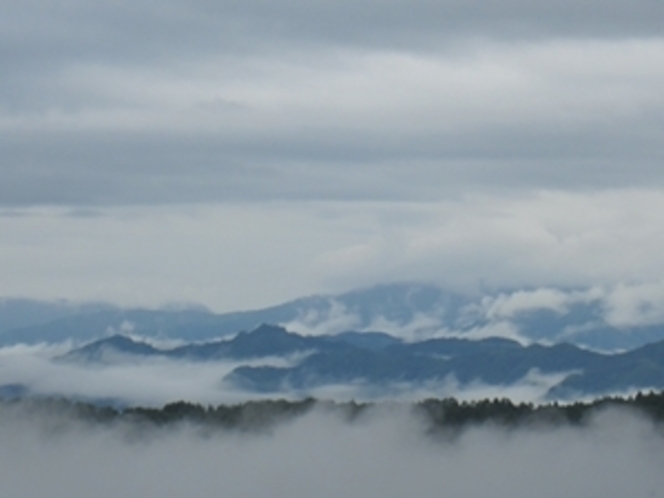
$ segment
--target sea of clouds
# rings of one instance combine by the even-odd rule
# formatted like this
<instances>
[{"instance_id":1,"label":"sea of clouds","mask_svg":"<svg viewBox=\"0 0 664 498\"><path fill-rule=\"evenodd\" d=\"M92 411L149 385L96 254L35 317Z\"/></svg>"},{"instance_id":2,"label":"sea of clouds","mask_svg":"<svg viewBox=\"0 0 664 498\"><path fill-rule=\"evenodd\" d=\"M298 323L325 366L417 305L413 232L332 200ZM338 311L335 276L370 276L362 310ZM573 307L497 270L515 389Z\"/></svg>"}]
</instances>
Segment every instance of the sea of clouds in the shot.
<instances>
[{"instance_id":1,"label":"sea of clouds","mask_svg":"<svg viewBox=\"0 0 664 498\"><path fill-rule=\"evenodd\" d=\"M461 400L475 400L505 396L516 402L539 402L544 399L548 390L565 378L566 373L545 375L533 370L518 382L508 386L493 386L478 382L461 385L452 375L440 381L414 385L409 383L394 384L385 386L373 386L358 382L339 385L329 385L303 390L290 389L287 385L280 393L259 393L243 390L226 381L225 377L237 367L243 365L257 366L262 365L288 367L300 361L303 356L271 357L245 361L223 361L201 362L163 358L141 358L112 354L104 362L62 361L59 357L69 350L68 343L54 346L39 345L33 346L20 345L0 349L0 386L19 385L27 387L33 396L59 396L120 406L159 406L181 400L207 405L229 404L276 396L289 399L299 399L310 396L321 399L373 401L388 400L415 401L432 397L455 397Z\"/></svg>"}]
</instances>

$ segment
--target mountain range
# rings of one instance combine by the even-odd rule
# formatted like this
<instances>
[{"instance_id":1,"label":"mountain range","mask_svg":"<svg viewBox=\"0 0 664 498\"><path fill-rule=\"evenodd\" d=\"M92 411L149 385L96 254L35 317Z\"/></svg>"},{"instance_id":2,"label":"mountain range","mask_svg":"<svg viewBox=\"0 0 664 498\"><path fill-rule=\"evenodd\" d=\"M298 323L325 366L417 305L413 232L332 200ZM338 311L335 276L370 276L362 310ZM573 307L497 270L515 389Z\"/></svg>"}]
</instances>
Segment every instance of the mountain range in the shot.
<instances>
[{"instance_id":1,"label":"mountain range","mask_svg":"<svg viewBox=\"0 0 664 498\"><path fill-rule=\"evenodd\" d=\"M581 396L628 392L637 389L664 389L664 328L656 307L625 295L625 289L569 289L559 288L507 290L469 295L450 292L434 285L401 283L374 287L331 296L311 296L263 309L218 314L200 307L177 309L124 309L104 303L44 303L22 299L0 299L0 348L18 344L55 344L55 349L31 348L3 349L0 398L30 396L34 378L18 360L12 360L13 370L5 365L16 352L34 351L41 355L40 367L61 379L83 372L67 366L73 362L91 374L109 399L119 403L124 391L104 387L114 373L102 367L131 360L134 365L147 365L150 358L174 360L182 365L197 364L213 375L219 367L219 380L209 380L209 392L217 393L214 382L249 395L293 394L304 397L318 388L352 387L371 393L403 393L415 388L434 395L441 385L453 386L445 395L454 395L472 386L491 386L494 393L529 384L553 399L573 399ZM59 386L43 381L36 388L39 393L77 392L69 381L58 380ZM48 352L65 349L69 351L52 360ZM90 388L81 395L94 398L98 391ZM165 380L163 393L171 392ZM191 377L192 387L201 381Z\"/></svg>"},{"instance_id":2,"label":"mountain range","mask_svg":"<svg viewBox=\"0 0 664 498\"><path fill-rule=\"evenodd\" d=\"M301 392L324 386L359 385L378 390L406 384L415 387L443 382L453 378L461 387L475 383L505 387L517 384L534 371L540 374L561 374L562 380L551 388L548 395L552 398L565 399L582 396L617 393L638 389L664 389L664 341L646 345L628 352L613 354L594 352L566 343L547 346L538 344L525 345L513 340L502 338L489 338L474 340L459 338L439 338L410 342L382 333L364 333L350 332L334 335L304 336L290 332L280 326L262 325L250 332L242 332L230 339L185 345L169 348L158 348L126 336L114 335L74 349L60 357L58 361L96 363L130 357L134 360L159 357L188 361L211 362L225 360L240 362L270 357L295 358L287 366L241 364L223 379L237 388L260 393Z\"/></svg>"},{"instance_id":3,"label":"mountain range","mask_svg":"<svg viewBox=\"0 0 664 498\"><path fill-rule=\"evenodd\" d=\"M72 342L83 343L117 333L129 333L150 338L179 340L185 342L208 341L231 336L242 330L252 330L262 323L279 324L293 331L305 334L336 334L348 331L383 332L413 341L437 337L454 337L474 339L497 336L514 339L525 343L536 342L547 344L566 342L597 351L613 352L629 350L664 339L664 317L615 321L614 303L606 296L591 289L569 289L559 288L506 290L468 295L448 291L434 285L402 283L377 286L336 295L305 297L267 308L226 313L213 313L203 308L149 310L143 309L125 309L103 304L74 305L67 303L47 303L7 299L0 301L0 345ZM634 310L648 310L648 303L635 303Z\"/></svg>"}]
</instances>

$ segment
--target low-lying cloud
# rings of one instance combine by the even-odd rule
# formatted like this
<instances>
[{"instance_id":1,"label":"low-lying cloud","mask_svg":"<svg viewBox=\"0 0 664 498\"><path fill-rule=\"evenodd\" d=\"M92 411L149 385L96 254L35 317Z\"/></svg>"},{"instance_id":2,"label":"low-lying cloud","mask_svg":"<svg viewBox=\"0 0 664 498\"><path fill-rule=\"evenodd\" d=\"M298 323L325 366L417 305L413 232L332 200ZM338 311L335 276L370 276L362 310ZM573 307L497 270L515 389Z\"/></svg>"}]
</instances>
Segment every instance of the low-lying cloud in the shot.
<instances>
[{"instance_id":1,"label":"low-lying cloud","mask_svg":"<svg viewBox=\"0 0 664 498\"><path fill-rule=\"evenodd\" d=\"M362 497L401 498L415 494L422 497L455 496L482 498L489 496L518 498L574 496L594 498L609 496L662 497L664 454L664 438L660 428L630 412L611 411L598 414L587 426L575 427L522 428L508 431L492 426L471 427L454 439L439 439L426 434L421 419L397 408L375 409L349 424L337 415L320 410L275 427L270 433L247 434L223 431L200 431L190 425L153 430L144 426L141 432L126 426L80 426L62 419L57 413L23 413L0 409L0 465L3 469L0 494L14 498L31 498L35 496L66 496L72 498L138 496L147 498L168 496L229 497L271 496L279 498L358 496Z\"/></svg>"},{"instance_id":2,"label":"low-lying cloud","mask_svg":"<svg viewBox=\"0 0 664 498\"><path fill-rule=\"evenodd\" d=\"M318 299L324 305L317 309L303 307L301 312L295 319L281 324L289 330L307 335L334 334L350 330L365 331L381 331L409 341L423 340L438 337L463 337L473 339L492 337L503 337L526 343L536 339L546 342L575 341L577 334L609 327L613 332L622 331L626 333L664 323L664 286L661 282L648 282L571 288L547 286L456 296L464 304L446 305L443 297L437 304L426 309L419 309L415 306L396 319L385 316L386 309L372 309L369 322L366 316L367 310L359 306L349 307L334 296ZM542 322L549 328L548 335L538 336L536 328L543 323L523 325L520 320L541 312L556 316L560 323ZM582 316L570 317L573 313L583 308ZM409 302L403 301L398 306L409 307Z\"/></svg>"},{"instance_id":3,"label":"low-lying cloud","mask_svg":"<svg viewBox=\"0 0 664 498\"><path fill-rule=\"evenodd\" d=\"M162 358L138 358L114 353L97 363L63 361L56 358L68 350L67 345L53 347L37 346L19 346L0 349L0 386L24 386L31 396L59 396L121 406L159 406L181 400L207 405L229 404L276 396L287 399L300 399L308 396L339 401L360 400L368 401L381 400L416 401L432 397L455 397L462 400L477 400L487 398L506 397L516 402L540 402L545 399L547 392L566 377L566 373L546 375L533 371L517 382L508 386L486 384L480 381L461 384L452 375L437 382L418 383L397 383L380 386L367 384L360 379L345 384L296 389L284 385L282 391L274 393L258 393L241 389L223 379L240 365L289 367L303 360L303 354L286 357L270 357L245 361L218 361L200 362Z\"/></svg>"}]
</instances>

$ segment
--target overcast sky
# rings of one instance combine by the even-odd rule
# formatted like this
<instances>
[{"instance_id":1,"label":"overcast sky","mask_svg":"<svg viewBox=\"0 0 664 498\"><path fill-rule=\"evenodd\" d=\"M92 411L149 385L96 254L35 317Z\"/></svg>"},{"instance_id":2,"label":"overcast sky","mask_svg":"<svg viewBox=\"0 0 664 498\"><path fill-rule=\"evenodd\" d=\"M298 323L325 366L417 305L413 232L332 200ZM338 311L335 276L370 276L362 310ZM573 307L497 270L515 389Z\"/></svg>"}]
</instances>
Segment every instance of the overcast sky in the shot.
<instances>
[{"instance_id":1,"label":"overcast sky","mask_svg":"<svg viewBox=\"0 0 664 498\"><path fill-rule=\"evenodd\" d=\"M263 306L312 292L330 292L395 280L428 280L457 289L516 286L651 284L664 280L664 166L664 4L653 0L488 2L367 0L341 1L150 1L8 0L0 8L0 295L46 298L103 299L123 304L156 306L171 302L200 302L218 311Z\"/></svg>"}]
</instances>

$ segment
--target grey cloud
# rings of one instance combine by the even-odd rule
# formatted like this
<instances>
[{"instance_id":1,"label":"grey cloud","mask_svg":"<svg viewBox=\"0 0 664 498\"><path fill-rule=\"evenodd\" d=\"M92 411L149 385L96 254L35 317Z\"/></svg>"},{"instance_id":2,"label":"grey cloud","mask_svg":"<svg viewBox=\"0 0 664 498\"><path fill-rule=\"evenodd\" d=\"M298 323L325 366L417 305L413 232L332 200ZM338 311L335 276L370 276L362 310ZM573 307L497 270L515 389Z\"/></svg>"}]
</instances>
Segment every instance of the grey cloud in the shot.
<instances>
[{"instance_id":1,"label":"grey cloud","mask_svg":"<svg viewBox=\"0 0 664 498\"><path fill-rule=\"evenodd\" d=\"M297 45L301 43L400 47L428 45L456 36L541 37L561 36L570 37L656 36L661 34L662 5L652 0L641 0L637 2L615 1L610 4L596 0L582 3L567 1L554 3L514 1L499 4L484 2L471 4L457 0L439 2L423 0L413 2L365 0L361 2L292 1L276 3L265 1L240 2L236 1L212 2L205 0L156 2L149 0L134 2L117 1L110 4L87 4L77 1L57 2L34 0L10 5L3 9L2 40L37 51L56 53L55 48L77 57L160 57L175 51L191 52L257 49L283 48L285 42Z\"/></svg>"},{"instance_id":2,"label":"grey cloud","mask_svg":"<svg viewBox=\"0 0 664 498\"><path fill-rule=\"evenodd\" d=\"M622 187L661 187L664 183L664 172L659 166L662 155L653 141L639 137L624 137L619 130L600 136L585 136L585 143L570 134L523 132L515 129L513 134L507 133L458 137L431 138L428 143L385 144L372 138L361 144L348 135L306 138L294 135L280 142L261 141L257 136L252 142L224 145L222 139L208 138L188 139L167 136L141 139L134 136L94 137L87 140L80 137L23 139L3 146L7 158L2 171L0 198L3 205L60 204L135 204L272 200L404 200L433 201L457 197L460 190L494 192L528 189L606 189Z\"/></svg>"},{"instance_id":3,"label":"grey cloud","mask_svg":"<svg viewBox=\"0 0 664 498\"><path fill-rule=\"evenodd\" d=\"M6 70L0 86L0 128L3 132L0 204L126 204L281 199L321 199L428 200L446 198L463 189L600 188L661 185L662 79L659 61L664 57L658 22L660 6L654 3L570 3L519 2L470 6L461 2L279 2L116 2L104 5L36 0L8 5L0 24L0 60Z\"/></svg>"}]
</instances>

